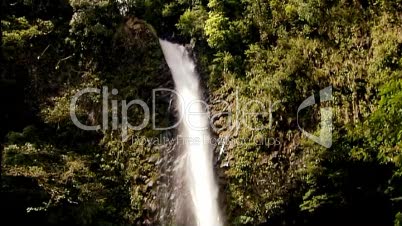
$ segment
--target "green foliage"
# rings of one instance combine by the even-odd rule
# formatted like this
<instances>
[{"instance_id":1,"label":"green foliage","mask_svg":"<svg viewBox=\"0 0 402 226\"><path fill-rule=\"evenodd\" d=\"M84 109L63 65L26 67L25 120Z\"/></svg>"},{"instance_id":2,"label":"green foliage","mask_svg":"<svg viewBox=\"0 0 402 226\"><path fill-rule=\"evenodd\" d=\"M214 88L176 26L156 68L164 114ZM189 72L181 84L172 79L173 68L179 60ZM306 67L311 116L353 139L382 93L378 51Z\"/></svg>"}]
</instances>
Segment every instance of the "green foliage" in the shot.
<instances>
[{"instance_id":1,"label":"green foliage","mask_svg":"<svg viewBox=\"0 0 402 226\"><path fill-rule=\"evenodd\" d=\"M46 21L39 19L31 23L24 17L11 17L1 21L1 25L3 30L3 52L5 59L16 60L26 60L26 51L32 51L33 49L32 40L40 38L47 35L51 32L54 27L51 21Z\"/></svg>"},{"instance_id":2,"label":"green foliage","mask_svg":"<svg viewBox=\"0 0 402 226\"><path fill-rule=\"evenodd\" d=\"M401 212L398 212L395 217L394 225L396 226L400 226L402 223L402 216Z\"/></svg>"},{"instance_id":3,"label":"green foliage","mask_svg":"<svg viewBox=\"0 0 402 226\"><path fill-rule=\"evenodd\" d=\"M202 36L204 32L204 26L207 17L207 13L206 10L201 7L198 9L186 10L180 17L178 24L176 25L179 30L185 35L189 35L191 37L199 36L203 37Z\"/></svg>"},{"instance_id":4,"label":"green foliage","mask_svg":"<svg viewBox=\"0 0 402 226\"><path fill-rule=\"evenodd\" d=\"M117 89L118 94L108 96L108 101L116 100L120 110L122 100L142 99L151 107L151 90L158 87L171 88L170 76L156 37L190 41L202 79L207 88L211 112L234 111L234 117L241 117L244 112L262 112L261 105L246 103L257 100L269 110L244 121L251 127L265 127L257 132L238 124L234 129L224 128L226 118L220 117L213 122L221 128L215 132L216 137L229 139L216 162L228 225L282 225L327 224L329 219L335 219L335 224L355 224L401 225L402 157L401 149L402 69L401 1L382 0L366 1L272 0L212 0L126 1L98 0L44 1L6 1L2 21L1 89L13 101L24 106L5 105L1 110L2 124L7 124L1 131L2 137L6 134L2 157L3 191L28 197L26 203L16 203L10 211L18 213L26 221L39 214L42 221L54 225L161 225L159 187L161 182L160 161L164 160L160 146L145 142L132 142L162 135L150 127L140 131L128 130L129 140L121 141L121 124L118 130L111 130L111 110L109 110L109 129L95 131L83 131L76 128L70 120L69 110L71 97L79 90L87 87ZM320 117L319 108L331 105L334 115L333 146L327 149L309 141L300 133L299 126L318 136ZM102 95L84 95L78 103L76 113L81 122L91 125L102 124ZM334 101L300 112L298 126L297 110L302 101L327 86L332 86ZM168 125L172 116L169 110L169 96L156 110L158 126ZM142 122L142 111L133 107L129 113L132 125ZM275 138L275 144L263 142ZM20 183L29 188L23 190Z\"/></svg>"},{"instance_id":5,"label":"green foliage","mask_svg":"<svg viewBox=\"0 0 402 226\"><path fill-rule=\"evenodd\" d=\"M218 12L209 12L208 18L205 23L205 33L208 38L207 40L209 45L214 48L220 49L224 48L230 37L229 24L229 19L222 14Z\"/></svg>"}]
</instances>

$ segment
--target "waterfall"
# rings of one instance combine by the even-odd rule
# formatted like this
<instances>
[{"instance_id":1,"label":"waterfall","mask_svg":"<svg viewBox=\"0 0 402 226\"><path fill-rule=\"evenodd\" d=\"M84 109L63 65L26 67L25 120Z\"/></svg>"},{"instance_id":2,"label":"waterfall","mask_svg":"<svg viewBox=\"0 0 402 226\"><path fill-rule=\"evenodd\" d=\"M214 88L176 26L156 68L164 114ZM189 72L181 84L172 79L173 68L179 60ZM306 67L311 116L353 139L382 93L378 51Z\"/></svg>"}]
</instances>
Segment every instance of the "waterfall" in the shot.
<instances>
[{"instance_id":1,"label":"waterfall","mask_svg":"<svg viewBox=\"0 0 402 226\"><path fill-rule=\"evenodd\" d=\"M181 121L179 129L179 135L184 153L185 153L184 164L185 176L184 181L186 188L189 192L191 197L190 203L197 226L222 226L222 222L218 205L218 188L214 177L212 155L212 151L210 143L209 121L207 113L205 109L207 106L202 100L202 91L200 86L199 77L195 69L195 65L184 46L161 40L159 40L167 63L172 73L177 95L177 107Z\"/></svg>"}]
</instances>

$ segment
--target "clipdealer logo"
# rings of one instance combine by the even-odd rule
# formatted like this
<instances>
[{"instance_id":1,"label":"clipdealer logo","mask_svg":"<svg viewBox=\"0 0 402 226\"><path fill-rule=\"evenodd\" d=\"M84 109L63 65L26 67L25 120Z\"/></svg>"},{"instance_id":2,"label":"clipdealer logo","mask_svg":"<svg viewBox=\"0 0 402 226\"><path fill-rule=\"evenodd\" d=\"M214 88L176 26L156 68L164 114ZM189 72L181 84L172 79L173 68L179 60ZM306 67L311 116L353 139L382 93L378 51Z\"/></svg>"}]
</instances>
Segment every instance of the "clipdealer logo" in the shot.
<instances>
[{"instance_id":1,"label":"clipdealer logo","mask_svg":"<svg viewBox=\"0 0 402 226\"><path fill-rule=\"evenodd\" d=\"M157 92L170 92L178 98L183 98L174 90L164 88L152 89L152 112L147 104L143 100L137 99L129 101L123 100L119 104L117 100L111 100L112 114L112 121L111 125L113 130L121 130L122 141L127 141L128 137L128 130L143 130L149 123L152 119L152 129L157 130L167 130L178 127L183 119L183 115L174 125L167 127L158 127L155 125L156 115L156 99L155 97ZM79 91L72 97L70 104L70 116L74 124L79 128L85 130L105 130L109 129L109 100L110 95L108 87L104 86L102 89L96 88L86 88ZM241 124L251 131L256 131L264 129L271 129L273 123L273 119L272 115L274 106L281 102L279 101L269 104L268 109L262 101L256 100L247 101L244 106L250 106L250 104L258 104L262 112L249 112L240 110L236 106L236 116L233 121L233 112L228 111L216 113L215 115L209 115L209 107L208 103L202 100L197 100L197 104L199 103L207 109L207 112L194 113L189 109L193 103L189 103L185 112L190 112L184 118L184 120L190 120L189 117L195 114L208 114L210 123L210 127L220 131L215 126L213 121L220 115L228 115L229 130L238 129ZM332 107L320 107L320 113L321 119L319 136L313 135L302 128L299 122L299 115L300 111L317 104L333 100L332 91L332 85L319 91L319 101L317 102L313 94L304 100L297 110L297 125L302 134L313 141L327 148L332 147L332 134L333 126L332 121L333 111ZM79 121L76 113L77 103L82 96L91 93L102 95L102 125L86 125ZM134 106L140 107L143 111L144 119L139 125L131 125L128 121L128 110ZM260 114L269 116L269 123L265 126L254 128L248 124L247 117L254 115L262 115ZM118 95L118 89L112 89L111 94ZM221 100L220 102L230 106L228 102ZM195 127L194 130L205 130L205 128L199 128ZM238 91L236 91L236 101L238 101ZM119 118L119 109L121 113L121 118ZM278 142L276 139L274 142Z\"/></svg>"}]
</instances>

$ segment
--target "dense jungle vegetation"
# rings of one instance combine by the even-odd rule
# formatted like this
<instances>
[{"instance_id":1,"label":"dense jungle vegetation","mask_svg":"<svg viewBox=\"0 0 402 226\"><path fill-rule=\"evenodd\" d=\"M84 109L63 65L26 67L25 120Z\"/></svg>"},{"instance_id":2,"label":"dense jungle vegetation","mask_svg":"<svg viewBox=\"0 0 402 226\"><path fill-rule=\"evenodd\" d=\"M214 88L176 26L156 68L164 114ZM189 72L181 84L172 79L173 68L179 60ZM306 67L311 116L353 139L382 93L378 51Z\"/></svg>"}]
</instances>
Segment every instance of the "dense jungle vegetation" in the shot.
<instances>
[{"instance_id":1,"label":"dense jungle vegetation","mask_svg":"<svg viewBox=\"0 0 402 226\"><path fill-rule=\"evenodd\" d=\"M226 225L402 225L402 0L164 0L2 0L1 4L0 113L1 170L0 225L169 225L169 214L162 214L165 175L167 155L163 144L139 143L121 139L121 132L110 127L87 132L76 127L70 119L70 100L77 91L88 87L118 89L118 94L110 95L108 101L117 100L119 107L123 100L141 99L151 104L152 88L173 88L171 77L158 42L160 37L184 44L192 50L212 113L237 109L259 112L261 105L244 105L247 101L258 100L273 108L271 113L248 118L248 123L256 127L270 125L261 130L252 131L243 126L235 130L225 127L227 117L215 117L215 137L230 139L226 145L217 146L214 161ZM297 110L303 100L332 85L333 100L300 112L299 120L306 131L316 134L320 131L320 106L333 107L332 147L326 149L303 136L297 125ZM81 122L90 125L102 124L102 95L85 95L79 101L77 114ZM169 96L161 96L156 111L158 125L167 125L174 119ZM149 126L139 131L129 130L129 135L136 138L174 136L174 131L156 131ZM136 126L143 121L143 114L140 108L131 108L128 119ZM273 137L276 142L263 142Z\"/></svg>"}]
</instances>

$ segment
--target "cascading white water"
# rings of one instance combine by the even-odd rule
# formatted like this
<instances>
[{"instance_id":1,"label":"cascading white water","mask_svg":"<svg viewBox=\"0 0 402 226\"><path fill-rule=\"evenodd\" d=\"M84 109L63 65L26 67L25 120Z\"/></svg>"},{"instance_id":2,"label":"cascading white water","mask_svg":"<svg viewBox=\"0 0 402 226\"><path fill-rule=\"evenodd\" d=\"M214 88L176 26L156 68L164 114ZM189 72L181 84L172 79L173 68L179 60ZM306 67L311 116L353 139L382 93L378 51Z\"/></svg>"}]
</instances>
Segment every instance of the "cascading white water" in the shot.
<instances>
[{"instance_id":1,"label":"cascading white water","mask_svg":"<svg viewBox=\"0 0 402 226\"><path fill-rule=\"evenodd\" d=\"M190 192L193 206L193 210L198 226L222 226L220 211L218 207L218 188L216 184L213 171L212 152L210 143L210 139L208 115L205 110L206 106L201 98L202 94L198 75L195 70L195 65L184 46L174 44L164 40L160 40L160 44L162 48L166 61L172 73L178 98L177 102L179 115L182 120L179 133L181 138L186 157L185 158L185 184Z\"/></svg>"}]
</instances>

